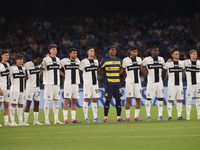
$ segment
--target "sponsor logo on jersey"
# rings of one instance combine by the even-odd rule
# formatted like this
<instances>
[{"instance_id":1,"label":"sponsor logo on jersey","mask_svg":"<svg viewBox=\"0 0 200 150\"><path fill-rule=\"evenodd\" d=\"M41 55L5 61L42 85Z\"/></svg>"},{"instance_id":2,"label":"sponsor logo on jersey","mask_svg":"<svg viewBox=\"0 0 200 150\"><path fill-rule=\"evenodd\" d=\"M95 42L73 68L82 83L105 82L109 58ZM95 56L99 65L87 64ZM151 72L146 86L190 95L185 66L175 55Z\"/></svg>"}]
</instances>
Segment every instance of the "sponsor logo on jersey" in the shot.
<instances>
[{"instance_id":1,"label":"sponsor logo on jersey","mask_svg":"<svg viewBox=\"0 0 200 150\"><path fill-rule=\"evenodd\" d=\"M16 102L16 99L14 99L14 102Z\"/></svg>"},{"instance_id":2,"label":"sponsor logo on jersey","mask_svg":"<svg viewBox=\"0 0 200 150\"><path fill-rule=\"evenodd\" d=\"M2 97L0 97L0 100L2 100Z\"/></svg>"},{"instance_id":3,"label":"sponsor logo on jersey","mask_svg":"<svg viewBox=\"0 0 200 150\"><path fill-rule=\"evenodd\" d=\"M85 94L85 96L88 96L88 94Z\"/></svg>"},{"instance_id":4,"label":"sponsor logo on jersey","mask_svg":"<svg viewBox=\"0 0 200 150\"><path fill-rule=\"evenodd\" d=\"M150 94L148 92L148 96L150 96Z\"/></svg>"},{"instance_id":5,"label":"sponsor logo on jersey","mask_svg":"<svg viewBox=\"0 0 200 150\"><path fill-rule=\"evenodd\" d=\"M108 96L108 93L105 93L105 96Z\"/></svg>"},{"instance_id":6,"label":"sponsor logo on jersey","mask_svg":"<svg viewBox=\"0 0 200 150\"><path fill-rule=\"evenodd\" d=\"M171 95L169 95L169 98L171 98Z\"/></svg>"},{"instance_id":7,"label":"sponsor logo on jersey","mask_svg":"<svg viewBox=\"0 0 200 150\"><path fill-rule=\"evenodd\" d=\"M190 93L188 93L188 96L190 96Z\"/></svg>"},{"instance_id":8,"label":"sponsor logo on jersey","mask_svg":"<svg viewBox=\"0 0 200 150\"><path fill-rule=\"evenodd\" d=\"M30 98L30 95L28 95L28 98Z\"/></svg>"},{"instance_id":9,"label":"sponsor logo on jersey","mask_svg":"<svg viewBox=\"0 0 200 150\"><path fill-rule=\"evenodd\" d=\"M65 94L68 96L69 96L69 93Z\"/></svg>"}]
</instances>

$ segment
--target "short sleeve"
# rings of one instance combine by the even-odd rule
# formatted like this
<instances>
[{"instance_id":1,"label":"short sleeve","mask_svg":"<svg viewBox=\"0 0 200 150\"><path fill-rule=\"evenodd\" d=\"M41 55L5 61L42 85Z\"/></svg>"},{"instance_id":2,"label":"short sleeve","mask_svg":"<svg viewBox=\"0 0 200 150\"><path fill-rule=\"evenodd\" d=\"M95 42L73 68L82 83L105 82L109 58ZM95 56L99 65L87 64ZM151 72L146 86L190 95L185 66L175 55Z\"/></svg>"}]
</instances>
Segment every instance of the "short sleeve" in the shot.
<instances>
[{"instance_id":1,"label":"short sleeve","mask_svg":"<svg viewBox=\"0 0 200 150\"><path fill-rule=\"evenodd\" d=\"M163 57L162 59L162 65L164 66L165 65L165 61Z\"/></svg>"},{"instance_id":2,"label":"short sleeve","mask_svg":"<svg viewBox=\"0 0 200 150\"><path fill-rule=\"evenodd\" d=\"M185 69L184 61L182 61L182 69Z\"/></svg>"},{"instance_id":3,"label":"short sleeve","mask_svg":"<svg viewBox=\"0 0 200 150\"><path fill-rule=\"evenodd\" d=\"M99 66L100 68L104 68L106 64L105 63L105 59L101 59L103 60L101 61Z\"/></svg>"},{"instance_id":4,"label":"short sleeve","mask_svg":"<svg viewBox=\"0 0 200 150\"><path fill-rule=\"evenodd\" d=\"M80 63L79 69L82 71L84 70L84 61L83 59Z\"/></svg>"},{"instance_id":5,"label":"short sleeve","mask_svg":"<svg viewBox=\"0 0 200 150\"><path fill-rule=\"evenodd\" d=\"M142 66L146 66L147 64L147 59L145 58L142 62Z\"/></svg>"},{"instance_id":6,"label":"short sleeve","mask_svg":"<svg viewBox=\"0 0 200 150\"><path fill-rule=\"evenodd\" d=\"M10 67L10 75L11 77L13 73L12 68L14 67Z\"/></svg>"},{"instance_id":7,"label":"short sleeve","mask_svg":"<svg viewBox=\"0 0 200 150\"><path fill-rule=\"evenodd\" d=\"M26 62L24 66L26 71L27 69L28 71L29 67L28 62L27 63Z\"/></svg>"},{"instance_id":8,"label":"short sleeve","mask_svg":"<svg viewBox=\"0 0 200 150\"><path fill-rule=\"evenodd\" d=\"M127 59L123 59L122 64L122 68L125 69L127 67L126 60Z\"/></svg>"},{"instance_id":9,"label":"short sleeve","mask_svg":"<svg viewBox=\"0 0 200 150\"><path fill-rule=\"evenodd\" d=\"M62 68L64 68L64 60L63 58L60 62L61 69Z\"/></svg>"},{"instance_id":10,"label":"short sleeve","mask_svg":"<svg viewBox=\"0 0 200 150\"><path fill-rule=\"evenodd\" d=\"M170 64L168 62L166 63L165 64L163 67L166 71L168 68L168 64Z\"/></svg>"},{"instance_id":11,"label":"short sleeve","mask_svg":"<svg viewBox=\"0 0 200 150\"><path fill-rule=\"evenodd\" d=\"M46 67L46 62L44 58L43 61L41 65L41 69L45 69Z\"/></svg>"}]
</instances>

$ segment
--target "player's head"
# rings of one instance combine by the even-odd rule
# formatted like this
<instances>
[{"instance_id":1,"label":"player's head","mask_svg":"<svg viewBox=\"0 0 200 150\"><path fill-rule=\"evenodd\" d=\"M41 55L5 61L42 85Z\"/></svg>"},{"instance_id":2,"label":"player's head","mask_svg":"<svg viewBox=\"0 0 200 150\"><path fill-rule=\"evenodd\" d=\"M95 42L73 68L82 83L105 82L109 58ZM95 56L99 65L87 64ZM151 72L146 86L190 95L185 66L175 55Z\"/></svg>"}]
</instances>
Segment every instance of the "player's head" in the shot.
<instances>
[{"instance_id":1,"label":"player's head","mask_svg":"<svg viewBox=\"0 0 200 150\"><path fill-rule=\"evenodd\" d=\"M109 56L116 56L116 47L113 45L112 45L108 47L108 50Z\"/></svg>"},{"instance_id":2,"label":"player's head","mask_svg":"<svg viewBox=\"0 0 200 150\"><path fill-rule=\"evenodd\" d=\"M159 48L157 46L153 46L151 51L152 57L158 57L159 53Z\"/></svg>"},{"instance_id":3,"label":"player's head","mask_svg":"<svg viewBox=\"0 0 200 150\"><path fill-rule=\"evenodd\" d=\"M198 55L197 56L197 51L193 49L189 51L190 58L193 59L197 59Z\"/></svg>"},{"instance_id":4,"label":"player's head","mask_svg":"<svg viewBox=\"0 0 200 150\"><path fill-rule=\"evenodd\" d=\"M77 58L77 49L75 48L70 48L69 50L69 54L70 58L75 59Z\"/></svg>"},{"instance_id":5,"label":"player's head","mask_svg":"<svg viewBox=\"0 0 200 150\"><path fill-rule=\"evenodd\" d=\"M43 55L39 53L40 54L37 54L34 58L35 63L39 65L42 63L43 59Z\"/></svg>"},{"instance_id":6,"label":"player's head","mask_svg":"<svg viewBox=\"0 0 200 150\"><path fill-rule=\"evenodd\" d=\"M56 55L57 53L57 45L56 44L52 44L48 46L49 51L51 55Z\"/></svg>"},{"instance_id":7,"label":"player's head","mask_svg":"<svg viewBox=\"0 0 200 150\"><path fill-rule=\"evenodd\" d=\"M2 50L1 53L1 61L6 61L6 63L9 59L9 52L6 50Z\"/></svg>"},{"instance_id":8,"label":"player's head","mask_svg":"<svg viewBox=\"0 0 200 150\"><path fill-rule=\"evenodd\" d=\"M176 48L172 50L171 55L173 58L174 59L178 60L179 58L179 50Z\"/></svg>"},{"instance_id":9,"label":"player's head","mask_svg":"<svg viewBox=\"0 0 200 150\"><path fill-rule=\"evenodd\" d=\"M16 65L20 66L23 65L23 61L24 57L22 54L16 54L14 58L14 59L16 63Z\"/></svg>"},{"instance_id":10,"label":"player's head","mask_svg":"<svg viewBox=\"0 0 200 150\"><path fill-rule=\"evenodd\" d=\"M88 46L86 50L89 57L95 57L95 53L94 48L89 46L89 48Z\"/></svg>"},{"instance_id":11,"label":"player's head","mask_svg":"<svg viewBox=\"0 0 200 150\"><path fill-rule=\"evenodd\" d=\"M138 48L135 46L132 47L130 52L132 57L136 57L138 54Z\"/></svg>"}]
</instances>

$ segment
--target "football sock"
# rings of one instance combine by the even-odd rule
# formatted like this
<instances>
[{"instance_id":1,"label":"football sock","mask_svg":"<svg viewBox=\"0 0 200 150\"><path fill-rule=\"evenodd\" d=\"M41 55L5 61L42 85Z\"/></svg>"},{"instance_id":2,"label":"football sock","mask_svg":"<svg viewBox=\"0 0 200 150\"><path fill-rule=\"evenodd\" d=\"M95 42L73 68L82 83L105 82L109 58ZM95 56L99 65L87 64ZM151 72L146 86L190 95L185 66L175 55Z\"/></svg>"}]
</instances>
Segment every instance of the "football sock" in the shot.
<instances>
[{"instance_id":1,"label":"football sock","mask_svg":"<svg viewBox=\"0 0 200 150\"><path fill-rule=\"evenodd\" d=\"M49 121L49 105L51 101L46 100L45 103L44 108L45 122L46 123L50 122Z\"/></svg>"},{"instance_id":2,"label":"football sock","mask_svg":"<svg viewBox=\"0 0 200 150\"><path fill-rule=\"evenodd\" d=\"M58 120L58 116L59 110L58 101L53 100L53 107L54 117L54 121L57 122Z\"/></svg>"},{"instance_id":3,"label":"football sock","mask_svg":"<svg viewBox=\"0 0 200 150\"><path fill-rule=\"evenodd\" d=\"M121 100L116 100L116 104L117 116L121 116Z\"/></svg>"},{"instance_id":4,"label":"football sock","mask_svg":"<svg viewBox=\"0 0 200 150\"><path fill-rule=\"evenodd\" d=\"M168 117L172 117L172 103L169 103L168 101L167 105Z\"/></svg>"},{"instance_id":5,"label":"football sock","mask_svg":"<svg viewBox=\"0 0 200 150\"><path fill-rule=\"evenodd\" d=\"M130 119L130 109L127 109L125 110L126 114L126 118L128 118L129 117Z\"/></svg>"},{"instance_id":6,"label":"football sock","mask_svg":"<svg viewBox=\"0 0 200 150\"><path fill-rule=\"evenodd\" d=\"M181 117L182 107L182 101L181 103L177 103L177 116L180 117Z\"/></svg>"},{"instance_id":7,"label":"football sock","mask_svg":"<svg viewBox=\"0 0 200 150\"><path fill-rule=\"evenodd\" d=\"M19 123L22 123L23 121L22 116L23 118L23 108L19 108L18 106L17 111Z\"/></svg>"},{"instance_id":8,"label":"football sock","mask_svg":"<svg viewBox=\"0 0 200 150\"><path fill-rule=\"evenodd\" d=\"M27 123L28 123L28 120L29 112L24 112L24 122Z\"/></svg>"},{"instance_id":9,"label":"football sock","mask_svg":"<svg viewBox=\"0 0 200 150\"><path fill-rule=\"evenodd\" d=\"M92 103L92 105L93 115L94 119L97 118L97 112L98 108L97 107L97 103L95 102L96 103Z\"/></svg>"},{"instance_id":10,"label":"football sock","mask_svg":"<svg viewBox=\"0 0 200 150\"><path fill-rule=\"evenodd\" d=\"M34 121L35 123L38 122L38 118L39 112L34 112Z\"/></svg>"},{"instance_id":11,"label":"football sock","mask_svg":"<svg viewBox=\"0 0 200 150\"><path fill-rule=\"evenodd\" d=\"M158 113L159 117L162 116L163 108L163 101L158 101Z\"/></svg>"},{"instance_id":12,"label":"football sock","mask_svg":"<svg viewBox=\"0 0 200 150\"><path fill-rule=\"evenodd\" d=\"M105 117L104 118L108 116L109 108L110 106L109 105L111 100L106 100L104 107L104 115Z\"/></svg>"},{"instance_id":13,"label":"football sock","mask_svg":"<svg viewBox=\"0 0 200 150\"><path fill-rule=\"evenodd\" d=\"M146 104L145 102L147 116L150 116L150 112L151 102L152 101L146 100Z\"/></svg>"},{"instance_id":14,"label":"football sock","mask_svg":"<svg viewBox=\"0 0 200 150\"><path fill-rule=\"evenodd\" d=\"M88 117L88 102L85 102L84 100L83 106L83 110L85 118L86 120Z\"/></svg>"},{"instance_id":15,"label":"football sock","mask_svg":"<svg viewBox=\"0 0 200 150\"><path fill-rule=\"evenodd\" d=\"M187 116L190 116L191 107L191 103L192 99L193 98L189 97L188 96L186 106L186 110Z\"/></svg>"},{"instance_id":16,"label":"football sock","mask_svg":"<svg viewBox=\"0 0 200 150\"><path fill-rule=\"evenodd\" d=\"M140 109L135 109L135 117L138 117L139 115Z\"/></svg>"},{"instance_id":17,"label":"football sock","mask_svg":"<svg viewBox=\"0 0 200 150\"><path fill-rule=\"evenodd\" d=\"M4 124L6 125L8 122L8 115L5 115L4 118Z\"/></svg>"},{"instance_id":18,"label":"football sock","mask_svg":"<svg viewBox=\"0 0 200 150\"><path fill-rule=\"evenodd\" d=\"M72 120L74 120L76 116L76 110L71 110L71 114Z\"/></svg>"},{"instance_id":19,"label":"football sock","mask_svg":"<svg viewBox=\"0 0 200 150\"><path fill-rule=\"evenodd\" d=\"M63 108L63 112L64 120L68 119L68 110L64 110Z\"/></svg>"},{"instance_id":20,"label":"football sock","mask_svg":"<svg viewBox=\"0 0 200 150\"><path fill-rule=\"evenodd\" d=\"M11 106L10 107L10 113L11 123L14 123L15 121L15 108Z\"/></svg>"}]
</instances>

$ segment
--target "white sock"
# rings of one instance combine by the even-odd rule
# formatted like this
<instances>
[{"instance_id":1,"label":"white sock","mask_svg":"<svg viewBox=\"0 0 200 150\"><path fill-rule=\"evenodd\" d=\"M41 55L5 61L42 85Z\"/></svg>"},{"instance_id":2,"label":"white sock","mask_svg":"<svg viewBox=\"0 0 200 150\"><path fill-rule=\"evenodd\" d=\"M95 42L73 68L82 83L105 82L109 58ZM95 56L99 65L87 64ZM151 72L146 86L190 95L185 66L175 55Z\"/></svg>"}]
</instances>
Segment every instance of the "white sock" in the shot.
<instances>
[{"instance_id":1,"label":"white sock","mask_svg":"<svg viewBox=\"0 0 200 150\"><path fill-rule=\"evenodd\" d=\"M135 117L138 117L139 115L140 109L135 109Z\"/></svg>"},{"instance_id":2,"label":"white sock","mask_svg":"<svg viewBox=\"0 0 200 150\"><path fill-rule=\"evenodd\" d=\"M162 116L163 108L163 101L158 101L158 115L159 117Z\"/></svg>"},{"instance_id":3,"label":"white sock","mask_svg":"<svg viewBox=\"0 0 200 150\"><path fill-rule=\"evenodd\" d=\"M98 108L97 107L97 103L92 103L93 116L95 120L96 117L97 119L97 112Z\"/></svg>"},{"instance_id":4,"label":"white sock","mask_svg":"<svg viewBox=\"0 0 200 150\"><path fill-rule=\"evenodd\" d=\"M150 112L151 102L152 101L146 100L146 104L145 102L147 116L150 116Z\"/></svg>"},{"instance_id":5,"label":"white sock","mask_svg":"<svg viewBox=\"0 0 200 150\"><path fill-rule=\"evenodd\" d=\"M57 122L58 120L58 116L59 110L58 101L53 100L53 107L54 117L54 121Z\"/></svg>"},{"instance_id":6,"label":"white sock","mask_svg":"<svg viewBox=\"0 0 200 150\"><path fill-rule=\"evenodd\" d=\"M200 99L196 99L196 106L197 112L197 116L200 117Z\"/></svg>"},{"instance_id":7,"label":"white sock","mask_svg":"<svg viewBox=\"0 0 200 150\"><path fill-rule=\"evenodd\" d=\"M128 118L129 117L130 119L130 109L127 109L125 110L126 114L126 118Z\"/></svg>"},{"instance_id":8,"label":"white sock","mask_svg":"<svg viewBox=\"0 0 200 150\"><path fill-rule=\"evenodd\" d=\"M182 107L182 101L181 103L177 103L177 116L180 117L181 117Z\"/></svg>"},{"instance_id":9,"label":"white sock","mask_svg":"<svg viewBox=\"0 0 200 150\"><path fill-rule=\"evenodd\" d=\"M28 120L29 112L24 112L24 122L27 123L28 123Z\"/></svg>"},{"instance_id":10,"label":"white sock","mask_svg":"<svg viewBox=\"0 0 200 150\"><path fill-rule=\"evenodd\" d=\"M11 123L14 123L15 121L15 108L11 106L10 107L10 113Z\"/></svg>"},{"instance_id":11,"label":"white sock","mask_svg":"<svg viewBox=\"0 0 200 150\"><path fill-rule=\"evenodd\" d=\"M86 120L88 117L88 102L85 102L84 100L83 106L83 110L85 118Z\"/></svg>"},{"instance_id":12,"label":"white sock","mask_svg":"<svg viewBox=\"0 0 200 150\"><path fill-rule=\"evenodd\" d=\"M4 118L4 124L6 125L8 122L8 115L5 115Z\"/></svg>"},{"instance_id":13,"label":"white sock","mask_svg":"<svg viewBox=\"0 0 200 150\"><path fill-rule=\"evenodd\" d=\"M167 105L168 117L172 117L172 103L169 103L168 101Z\"/></svg>"},{"instance_id":14,"label":"white sock","mask_svg":"<svg viewBox=\"0 0 200 150\"><path fill-rule=\"evenodd\" d=\"M18 118L19 119L19 123L22 123L23 121L23 108L19 108L18 106L17 110Z\"/></svg>"},{"instance_id":15,"label":"white sock","mask_svg":"<svg viewBox=\"0 0 200 150\"><path fill-rule=\"evenodd\" d=\"M189 97L188 96L186 106L186 110L187 116L190 116L191 107L191 103L192 99L193 98Z\"/></svg>"},{"instance_id":16,"label":"white sock","mask_svg":"<svg viewBox=\"0 0 200 150\"><path fill-rule=\"evenodd\" d=\"M72 120L74 120L76 116L76 110L71 110L71 114Z\"/></svg>"},{"instance_id":17,"label":"white sock","mask_svg":"<svg viewBox=\"0 0 200 150\"><path fill-rule=\"evenodd\" d=\"M39 112L34 112L34 121L35 123L38 122L38 118Z\"/></svg>"},{"instance_id":18,"label":"white sock","mask_svg":"<svg viewBox=\"0 0 200 150\"><path fill-rule=\"evenodd\" d=\"M51 101L46 100L45 103L44 108L45 122L46 123L50 122L49 121L49 105Z\"/></svg>"},{"instance_id":19,"label":"white sock","mask_svg":"<svg viewBox=\"0 0 200 150\"><path fill-rule=\"evenodd\" d=\"M63 108L63 110L64 122L67 118L68 120L68 110L64 110Z\"/></svg>"}]
</instances>

